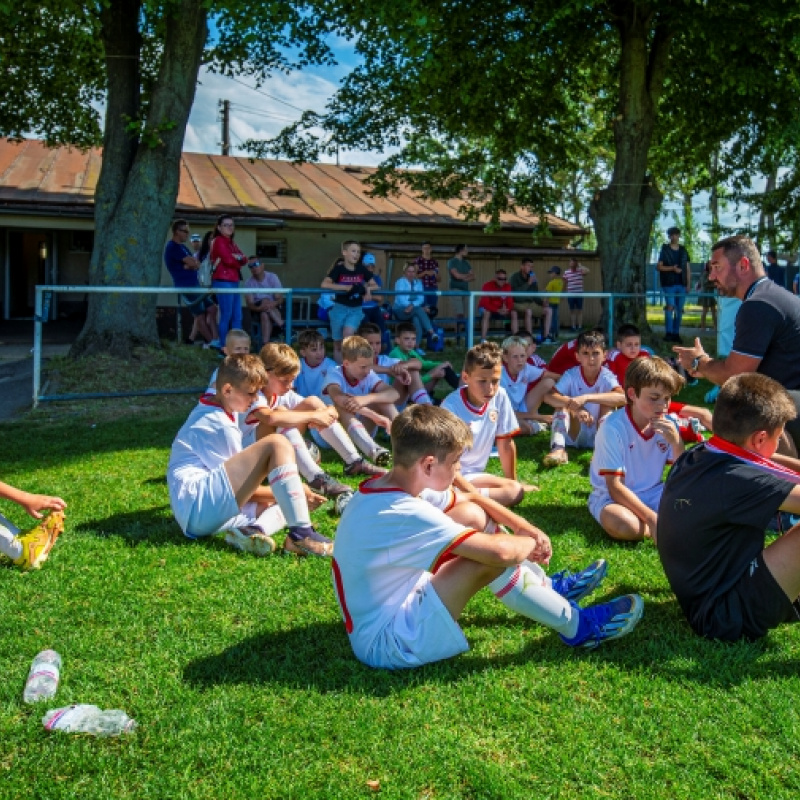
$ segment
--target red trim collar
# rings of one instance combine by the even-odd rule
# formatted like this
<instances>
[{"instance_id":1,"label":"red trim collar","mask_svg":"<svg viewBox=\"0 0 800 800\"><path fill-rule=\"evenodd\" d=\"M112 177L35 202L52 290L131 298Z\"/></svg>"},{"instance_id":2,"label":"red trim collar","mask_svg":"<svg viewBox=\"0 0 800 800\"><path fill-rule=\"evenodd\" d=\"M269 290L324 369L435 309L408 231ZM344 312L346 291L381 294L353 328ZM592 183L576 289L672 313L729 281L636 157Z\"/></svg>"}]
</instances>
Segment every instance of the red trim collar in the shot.
<instances>
[{"instance_id":1,"label":"red trim collar","mask_svg":"<svg viewBox=\"0 0 800 800\"><path fill-rule=\"evenodd\" d=\"M756 453L745 449L733 443L714 435L706 443L706 448L712 452L721 452L778 476L796 484L800 484L800 474L770 459L765 458Z\"/></svg>"},{"instance_id":2,"label":"red trim collar","mask_svg":"<svg viewBox=\"0 0 800 800\"><path fill-rule=\"evenodd\" d=\"M236 422L236 418L232 413L227 411L219 401L216 395L204 394L199 398L199 403L206 406L219 408L225 412L225 413L232 422Z\"/></svg>"},{"instance_id":3,"label":"red trim collar","mask_svg":"<svg viewBox=\"0 0 800 800\"><path fill-rule=\"evenodd\" d=\"M480 408L476 407L469 401L467 387L463 386L460 390L462 401L467 409L472 412L480 415L484 414L488 406L488 401Z\"/></svg>"}]
</instances>

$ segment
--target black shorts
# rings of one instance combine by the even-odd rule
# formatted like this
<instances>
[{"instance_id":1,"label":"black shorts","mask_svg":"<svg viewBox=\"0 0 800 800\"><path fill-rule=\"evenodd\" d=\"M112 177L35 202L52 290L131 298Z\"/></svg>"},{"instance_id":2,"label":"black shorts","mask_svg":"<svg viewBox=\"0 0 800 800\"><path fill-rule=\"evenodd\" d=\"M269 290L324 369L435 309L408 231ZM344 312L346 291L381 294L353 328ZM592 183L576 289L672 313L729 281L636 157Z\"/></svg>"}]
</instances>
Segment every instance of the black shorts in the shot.
<instances>
[{"instance_id":1,"label":"black shorts","mask_svg":"<svg viewBox=\"0 0 800 800\"><path fill-rule=\"evenodd\" d=\"M798 416L794 419L786 423L785 429L794 442L799 453L800 451L800 391L796 390L789 390L788 393L794 403L798 413Z\"/></svg>"},{"instance_id":2,"label":"black shorts","mask_svg":"<svg viewBox=\"0 0 800 800\"><path fill-rule=\"evenodd\" d=\"M197 317L201 316L205 313L207 309L215 305L210 295L206 293L202 294L187 293L181 295L182 299L192 316Z\"/></svg>"},{"instance_id":3,"label":"black shorts","mask_svg":"<svg viewBox=\"0 0 800 800\"><path fill-rule=\"evenodd\" d=\"M754 640L763 637L770 630L783 623L800 621L800 611L796 603L792 603L780 587L765 564L762 551L751 563L740 579L727 594L717 598L694 619L689 621L695 631L706 638L733 641L744 639Z\"/></svg>"},{"instance_id":4,"label":"black shorts","mask_svg":"<svg viewBox=\"0 0 800 800\"><path fill-rule=\"evenodd\" d=\"M568 306L570 310L583 310L583 297L578 298L568 298Z\"/></svg>"}]
</instances>

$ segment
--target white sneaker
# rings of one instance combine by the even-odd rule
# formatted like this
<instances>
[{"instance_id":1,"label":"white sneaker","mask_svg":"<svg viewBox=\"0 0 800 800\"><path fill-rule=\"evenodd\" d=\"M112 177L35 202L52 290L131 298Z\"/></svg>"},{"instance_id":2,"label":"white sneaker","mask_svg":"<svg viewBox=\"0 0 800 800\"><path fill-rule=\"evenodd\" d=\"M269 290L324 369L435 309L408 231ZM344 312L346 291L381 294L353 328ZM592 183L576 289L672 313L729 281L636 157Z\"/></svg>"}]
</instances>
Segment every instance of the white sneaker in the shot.
<instances>
[{"instance_id":1,"label":"white sneaker","mask_svg":"<svg viewBox=\"0 0 800 800\"><path fill-rule=\"evenodd\" d=\"M225 541L233 547L242 551L250 553L256 556L266 556L272 553L276 550L276 543L271 537L267 535L259 528L255 526L245 526L240 528L234 528L227 531L225 535Z\"/></svg>"}]
</instances>

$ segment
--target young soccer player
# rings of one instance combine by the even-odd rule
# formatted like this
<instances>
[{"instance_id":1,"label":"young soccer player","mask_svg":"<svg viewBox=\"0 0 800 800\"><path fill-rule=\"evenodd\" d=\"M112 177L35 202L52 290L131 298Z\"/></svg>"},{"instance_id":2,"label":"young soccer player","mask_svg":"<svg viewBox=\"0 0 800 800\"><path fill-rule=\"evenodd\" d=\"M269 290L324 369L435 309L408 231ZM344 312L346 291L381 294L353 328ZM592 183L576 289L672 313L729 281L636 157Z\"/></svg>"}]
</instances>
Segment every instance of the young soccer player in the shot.
<instances>
[{"instance_id":1,"label":"young soccer player","mask_svg":"<svg viewBox=\"0 0 800 800\"><path fill-rule=\"evenodd\" d=\"M260 358L250 354L226 357L218 371L215 395L204 395L178 433L173 443L167 473L171 506L177 521L186 536L195 539L225 531L225 541L238 549L258 555L268 555L276 548L272 535L288 524L288 532L284 546L285 551L330 557L333 543L311 527L308 503L318 506L325 499L304 488L297 470L292 446L285 437L273 434L263 438L246 448L242 448L242 432L237 423L237 414L247 411L268 379ZM269 487L260 485L268 477Z\"/></svg>"},{"instance_id":2,"label":"young soccer player","mask_svg":"<svg viewBox=\"0 0 800 800\"><path fill-rule=\"evenodd\" d=\"M581 333L576 342L575 353L580 366L568 369L561 377L553 389L544 398L545 402L557 409L553 416L551 436L551 450L543 460L544 466L553 467L569 462L565 447L592 448L599 425L605 415L625 404L625 394L612 373L603 366L605 355L605 339L603 335L594 331Z\"/></svg>"},{"instance_id":3,"label":"young soccer player","mask_svg":"<svg viewBox=\"0 0 800 800\"><path fill-rule=\"evenodd\" d=\"M796 407L783 386L763 374L745 373L728 379L721 388L713 413L713 438L685 452L672 468L666 482L659 511L656 543L666 576L693 630L703 637L725 640L758 639L783 622L798 621L800 588L800 525L796 525L766 548L764 530L779 509L795 515L800 514L800 461L775 455L784 424L796 416Z\"/></svg>"},{"instance_id":4,"label":"young soccer player","mask_svg":"<svg viewBox=\"0 0 800 800\"><path fill-rule=\"evenodd\" d=\"M657 514L663 488L662 476L665 466L672 463L684 450L677 419L667 413L670 400L684 385L683 379L661 358L634 360L628 368L625 379L626 407L609 414L598 430L590 470L592 490L588 503L591 514L613 539L636 541L652 536L656 528Z\"/></svg>"},{"instance_id":5,"label":"young soccer player","mask_svg":"<svg viewBox=\"0 0 800 800\"><path fill-rule=\"evenodd\" d=\"M24 533L0 513L0 552L12 560L13 564L23 570L37 569L46 561L57 538L63 530L65 501L59 497L34 494L18 489L6 483L0 482L0 498L13 502L21 507L32 517L43 521L30 530ZM44 511L51 512L44 518Z\"/></svg>"},{"instance_id":6,"label":"young soccer player","mask_svg":"<svg viewBox=\"0 0 800 800\"><path fill-rule=\"evenodd\" d=\"M377 444L367 431L359 417L363 417L389 430L392 421L398 413L394 404L399 396L397 391L378 377L372 369L374 362L374 352L366 340L358 336L350 336L342 342L342 365L329 373L322 391L330 397L336 407L343 425L358 448L379 466L387 466L391 460L390 452Z\"/></svg>"},{"instance_id":7,"label":"young soccer player","mask_svg":"<svg viewBox=\"0 0 800 800\"><path fill-rule=\"evenodd\" d=\"M251 345L251 337L243 329L230 329L226 335L224 344L221 350L224 355L245 355L250 353ZM216 382L218 369L215 369L210 377L208 386L205 393L212 395L216 393Z\"/></svg>"},{"instance_id":8,"label":"young soccer player","mask_svg":"<svg viewBox=\"0 0 800 800\"><path fill-rule=\"evenodd\" d=\"M468 481L502 505L515 505L522 501L526 491L536 491L537 487L517 481L516 448L512 438L520 432L517 419L508 396L500 384L502 372L502 351L495 343L487 342L475 346L467 352L461 377L462 387L445 398L441 405L471 427L473 440L472 445L461 458L461 472ZM492 450L496 446L504 477L495 476L484 472Z\"/></svg>"},{"instance_id":9,"label":"young soccer player","mask_svg":"<svg viewBox=\"0 0 800 800\"><path fill-rule=\"evenodd\" d=\"M459 387L459 378L449 361L439 362L425 359L423 354L417 350L417 334L412 323L402 322L395 327L395 348L389 353L390 357L399 359L404 362L417 361L421 364L422 375L421 380L429 395L433 397L438 381L443 379L454 389Z\"/></svg>"},{"instance_id":10,"label":"young soccer player","mask_svg":"<svg viewBox=\"0 0 800 800\"><path fill-rule=\"evenodd\" d=\"M615 348L608 352L605 365L615 376L620 386L625 386L625 373L628 367L637 358L648 358L650 354L641 348L641 337L639 329L634 324L623 324L617 331L615 342Z\"/></svg>"},{"instance_id":11,"label":"young soccer player","mask_svg":"<svg viewBox=\"0 0 800 800\"><path fill-rule=\"evenodd\" d=\"M575 601L597 587L605 568L594 570L591 580L551 580L535 562L548 563L552 548L546 535L517 515L508 520L516 535L480 533L455 521L420 496L425 490L446 491L455 479L461 454L472 440L468 426L442 408L418 404L405 409L392 426L394 466L387 475L364 482L342 516L334 548L333 582L355 657L371 667L390 669L411 668L464 653L469 647L457 621L470 598L487 586L507 608L557 631L567 646L593 648L608 639L618 638L632 631L643 613L643 601L636 595L627 595L601 605L581 609ZM477 493L470 498L477 504L486 499Z\"/></svg>"},{"instance_id":12,"label":"young soccer player","mask_svg":"<svg viewBox=\"0 0 800 800\"><path fill-rule=\"evenodd\" d=\"M544 368L534 366L528 363L528 340L518 336L510 336L502 344L502 354L503 366L501 380L501 386L508 395L515 413L520 430L529 434L535 434L547 430L547 424L552 422L552 416L538 413L545 394L553 388L559 376L547 372Z\"/></svg>"}]
</instances>

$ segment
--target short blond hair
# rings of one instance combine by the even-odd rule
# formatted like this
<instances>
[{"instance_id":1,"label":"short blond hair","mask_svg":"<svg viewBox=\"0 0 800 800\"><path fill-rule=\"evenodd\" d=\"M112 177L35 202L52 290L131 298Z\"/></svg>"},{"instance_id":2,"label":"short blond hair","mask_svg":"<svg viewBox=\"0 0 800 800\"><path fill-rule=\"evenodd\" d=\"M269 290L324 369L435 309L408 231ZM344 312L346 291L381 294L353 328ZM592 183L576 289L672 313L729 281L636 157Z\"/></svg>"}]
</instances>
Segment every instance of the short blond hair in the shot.
<instances>
[{"instance_id":1,"label":"short blond hair","mask_svg":"<svg viewBox=\"0 0 800 800\"><path fill-rule=\"evenodd\" d=\"M511 335L502 342L501 347L503 355L507 355L508 351L513 347L522 347L527 350L531 340L527 337L516 335Z\"/></svg>"},{"instance_id":2,"label":"short blond hair","mask_svg":"<svg viewBox=\"0 0 800 800\"><path fill-rule=\"evenodd\" d=\"M259 357L251 354L228 355L221 363L217 373L216 384L217 392L227 383L238 389L250 391L262 388L267 383L267 373L263 363Z\"/></svg>"},{"instance_id":3,"label":"short blond hair","mask_svg":"<svg viewBox=\"0 0 800 800\"><path fill-rule=\"evenodd\" d=\"M446 409L428 404L413 404L405 409L392 423L391 436L394 463L403 468L410 469L420 459L430 455L434 456L438 462L442 462L451 454L463 452L472 442L472 434L469 427L460 419Z\"/></svg>"},{"instance_id":4,"label":"short blond hair","mask_svg":"<svg viewBox=\"0 0 800 800\"><path fill-rule=\"evenodd\" d=\"M300 360L297 354L288 344L282 343L267 343L261 349L259 356L267 371L279 377L294 376L300 372L301 366Z\"/></svg>"},{"instance_id":5,"label":"short blond hair","mask_svg":"<svg viewBox=\"0 0 800 800\"><path fill-rule=\"evenodd\" d=\"M373 349L367 340L357 334L343 339L341 348L343 360L352 362L360 358L365 358L374 359L374 354Z\"/></svg>"},{"instance_id":6,"label":"short blond hair","mask_svg":"<svg viewBox=\"0 0 800 800\"><path fill-rule=\"evenodd\" d=\"M235 341L246 341L249 345L251 342L251 337L247 332L241 329L230 329L226 335L225 342L225 347L231 347Z\"/></svg>"},{"instance_id":7,"label":"short blond hair","mask_svg":"<svg viewBox=\"0 0 800 800\"><path fill-rule=\"evenodd\" d=\"M644 388L662 385L670 395L675 395L683 388L686 382L664 359L657 357L651 358L636 358L627 367L624 380L625 390L632 388L638 397Z\"/></svg>"}]
</instances>

